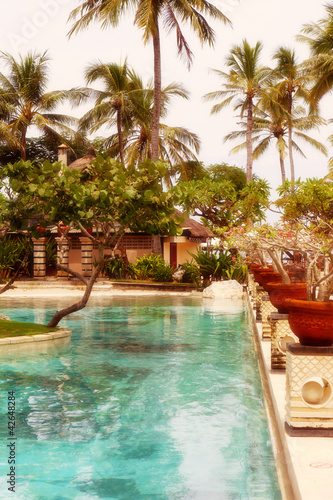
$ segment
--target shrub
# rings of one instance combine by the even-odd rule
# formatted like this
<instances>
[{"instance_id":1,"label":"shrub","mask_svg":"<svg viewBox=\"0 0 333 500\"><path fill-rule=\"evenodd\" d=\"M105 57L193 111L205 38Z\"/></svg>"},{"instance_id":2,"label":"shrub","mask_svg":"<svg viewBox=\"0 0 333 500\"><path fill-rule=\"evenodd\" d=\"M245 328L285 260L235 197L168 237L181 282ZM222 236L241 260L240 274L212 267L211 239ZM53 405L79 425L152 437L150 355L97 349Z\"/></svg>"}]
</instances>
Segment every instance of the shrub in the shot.
<instances>
[{"instance_id":1,"label":"shrub","mask_svg":"<svg viewBox=\"0 0 333 500\"><path fill-rule=\"evenodd\" d=\"M114 258L104 264L103 271L106 276L110 278L117 279L124 279L131 276L131 269L133 266L125 263L123 259L119 256L115 256Z\"/></svg>"},{"instance_id":2,"label":"shrub","mask_svg":"<svg viewBox=\"0 0 333 500\"><path fill-rule=\"evenodd\" d=\"M14 270L17 265L21 263L24 256L27 245L31 250L32 246L30 240L24 237L19 237L15 238L8 236L6 236L0 239L0 270L9 271Z\"/></svg>"},{"instance_id":3,"label":"shrub","mask_svg":"<svg viewBox=\"0 0 333 500\"><path fill-rule=\"evenodd\" d=\"M223 279L224 280L234 279L238 281L243 281L247 275L247 267L241 264L238 257L226 250L224 251L221 250L216 253L210 253L206 251L199 251L195 254L189 252L192 257L195 261L199 269L200 274L205 281L212 279L219 280Z\"/></svg>"},{"instance_id":4,"label":"shrub","mask_svg":"<svg viewBox=\"0 0 333 500\"><path fill-rule=\"evenodd\" d=\"M199 286L201 280L200 275L201 275L199 267L195 264L190 262L185 262L187 263L182 264L183 270L184 268L184 273L182 277L182 282L185 283L193 283Z\"/></svg>"},{"instance_id":5,"label":"shrub","mask_svg":"<svg viewBox=\"0 0 333 500\"><path fill-rule=\"evenodd\" d=\"M173 270L170 265L166 263L161 255L149 254L150 255L145 255L137 260L133 267L135 273L136 279L147 280L151 279L155 281L164 282L171 282L172 278Z\"/></svg>"}]
</instances>

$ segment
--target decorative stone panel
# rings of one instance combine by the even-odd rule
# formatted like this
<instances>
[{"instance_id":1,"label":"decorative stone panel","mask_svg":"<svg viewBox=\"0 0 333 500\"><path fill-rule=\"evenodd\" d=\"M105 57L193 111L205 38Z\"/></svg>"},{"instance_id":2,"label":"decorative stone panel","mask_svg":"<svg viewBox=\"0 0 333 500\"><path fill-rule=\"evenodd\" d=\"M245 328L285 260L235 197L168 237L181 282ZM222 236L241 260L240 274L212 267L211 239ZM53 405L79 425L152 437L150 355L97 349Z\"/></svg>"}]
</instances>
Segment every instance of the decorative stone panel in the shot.
<instances>
[{"instance_id":1,"label":"decorative stone panel","mask_svg":"<svg viewBox=\"0 0 333 500\"><path fill-rule=\"evenodd\" d=\"M45 278L46 274L46 245L47 237L42 237L37 239L33 239L33 274L34 278L40 279Z\"/></svg>"},{"instance_id":2,"label":"decorative stone panel","mask_svg":"<svg viewBox=\"0 0 333 500\"><path fill-rule=\"evenodd\" d=\"M57 244L57 263L67 267L69 263L69 250L70 246L68 241L63 242L60 246L60 242L61 238L59 237L60 238L56 238ZM60 278L68 278L68 274L64 271L59 269L57 273L57 277Z\"/></svg>"},{"instance_id":3,"label":"decorative stone panel","mask_svg":"<svg viewBox=\"0 0 333 500\"><path fill-rule=\"evenodd\" d=\"M287 345L286 358L286 429L289 435L294 436L312 436L316 435L329 436L333 436L333 347L322 347L304 346L300 344L292 343Z\"/></svg>"},{"instance_id":4,"label":"decorative stone panel","mask_svg":"<svg viewBox=\"0 0 333 500\"><path fill-rule=\"evenodd\" d=\"M82 273L84 276L89 277L92 275L93 267L93 243L91 239L87 237L82 237L80 238L81 242L81 255Z\"/></svg>"},{"instance_id":5,"label":"decorative stone panel","mask_svg":"<svg viewBox=\"0 0 333 500\"><path fill-rule=\"evenodd\" d=\"M288 314L281 314L277 312L272 312L270 315L269 321L271 329L271 368L284 370L286 366L286 353L287 343L297 343L298 339L291 330L289 325L288 318Z\"/></svg>"},{"instance_id":6,"label":"decorative stone panel","mask_svg":"<svg viewBox=\"0 0 333 500\"><path fill-rule=\"evenodd\" d=\"M255 305L256 286L256 282L255 281L254 276L252 273L248 273L248 286L249 294L251 298L254 303L253 305Z\"/></svg>"},{"instance_id":7,"label":"decorative stone panel","mask_svg":"<svg viewBox=\"0 0 333 500\"><path fill-rule=\"evenodd\" d=\"M261 310L262 306L262 298L266 293L265 289L262 286L258 285L256 287L255 299L255 303L254 303L256 311L256 320L257 322L262 320Z\"/></svg>"},{"instance_id":8,"label":"decorative stone panel","mask_svg":"<svg viewBox=\"0 0 333 500\"><path fill-rule=\"evenodd\" d=\"M271 338L270 313L278 311L277 310L272 304L269 299L269 297L267 294L263 294L261 298L261 307L262 329L262 339L265 340L270 340Z\"/></svg>"}]
</instances>

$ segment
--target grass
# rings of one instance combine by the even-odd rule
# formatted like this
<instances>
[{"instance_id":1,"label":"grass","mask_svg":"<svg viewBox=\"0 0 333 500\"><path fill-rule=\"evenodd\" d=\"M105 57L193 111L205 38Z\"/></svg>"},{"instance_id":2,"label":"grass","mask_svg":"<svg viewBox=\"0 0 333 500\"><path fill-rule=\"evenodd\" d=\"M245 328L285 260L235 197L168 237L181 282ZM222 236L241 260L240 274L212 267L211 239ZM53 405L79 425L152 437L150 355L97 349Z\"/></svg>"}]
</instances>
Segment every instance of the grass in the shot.
<instances>
[{"instance_id":1,"label":"grass","mask_svg":"<svg viewBox=\"0 0 333 500\"><path fill-rule=\"evenodd\" d=\"M0 338L5 338L9 336L11 337L22 336L30 336L39 334L43 334L56 331L59 329L57 328L51 328L45 325L32 323L25 323L14 321L0 320Z\"/></svg>"}]
</instances>

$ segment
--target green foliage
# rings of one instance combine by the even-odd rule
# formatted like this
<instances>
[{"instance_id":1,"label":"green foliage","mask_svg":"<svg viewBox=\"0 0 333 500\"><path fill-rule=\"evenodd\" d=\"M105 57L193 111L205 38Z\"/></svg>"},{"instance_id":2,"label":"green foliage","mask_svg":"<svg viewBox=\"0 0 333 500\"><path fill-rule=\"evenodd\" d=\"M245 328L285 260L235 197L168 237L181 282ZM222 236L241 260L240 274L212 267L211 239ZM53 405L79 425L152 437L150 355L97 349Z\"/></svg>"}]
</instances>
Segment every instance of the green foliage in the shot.
<instances>
[{"instance_id":1,"label":"green foliage","mask_svg":"<svg viewBox=\"0 0 333 500\"><path fill-rule=\"evenodd\" d=\"M103 269L104 274L109 278L118 279L135 278L136 274L134 264L125 263L123 259L119 256L115 256L115 257L105 263Z\"/></svg>"},{"instance_id":2,"label":"green foliage","mask_svg":"<svg viewBox=\"0 0 333 500\"><path fill-rule=\"evenodd\" d=\"M142 257L137 260L134 266L134 270L136 279L147 280L151 279L157 282L171 282L173 281L172 277L173 271L169 264L166 263L161 255L150 254Z\"/></svg>"},{"instance_id":3,"label":"green foliage","mask_svg":"<svg viewBox=\"0 0 333 500\"><path fill-rule=\"evenodd\" d=\"M247 183L241 190L237 190L232 180L225 180L217 181L210 178L205 178L201 180L180 183L174 189L185 211L189 211L193 215L202 217L203 221L216 233L220 233L231 227L261 220L265 218L265 210L268 205L269 191L269 185L265 180L257 179Z\"/></svg>"},{"instance_id":4,"label":"green foliage","mask_svg":"<svg viewBox=\"0 0 333 500\"><path fill-rule=\"evenodd\" d=\"M280 196L276 203L277 206L282 209L284 216L286 220L296 220L304 222L306 221L316 223L323 221L329 224L333 223L333 183L328 180L313 178L305 181L298 180L294 183L287 181L281 186L277 190Z\"/></svg>"},{"instance_id":5,"label":"green foliage","mask_svg":"<svg viewBox=\"0 0 333 500\"><path fill-rule=\"evenodd\" d=\"M186 261L182 266L184 270L184 273L182 277L182 282L185 283L193 283L199 286L201 280L200 273L201 275L200 270L198 266L192 262L191 262Z\"/></svg>"},{"instance_id":6,"label":"green foliage","mask_svg":"<svg viewBox=\"0 0 333 500\"><path fill-rule=\"evenodd\" d=\"M30 242L27 238L23 237L16 238L8 236L5 236L0 239L0 270L7 270L12 271L22 260L24 256L27 245L32 249L32 246Z\"/></svg>"},{"instance_id":7,"label":"green foliage","mask_svg":"<svg viewBox=\"0 0 333 500\"><path fill-rule=\"evenodd\" d=\"M195 254L189 252L192 257L195 261L199 269L201 275L205 281L212 279L219 280L227 280L234 279L238 281L243 281L247 275L247 266L240 264L238 258L228 251L221 251L221 250L216 253L212 253L205 251L199 251Z\"/></svg>"},{"instance_id":8,"label":"green foliage","mask_svg":"<svg viewBox=\"0 0 333 500\"><path fill-rule=\"evenodd\" d=\"M49 238L46 242L45 248L45 252L46 266L55 266L57 259L57 246L56 242L54 238Z\"/></svg>"},{"instance_id":9,"label":"green foliage","mask_svg":"<svg viewBox=\"0 0 333 500\"><path fill-rule=\"evenodd\" d=\"M207 172L209 176L212 180L217 182L230 181L232 184L238 193L246 186L246 175L245 171L241 168L235 166L231 166L225 163L211 165L207 168Z\"/></svg>"},{"instance_id":10,"label":"green foliage","mask_svg":"<svg viewBox=\"0 0 333 500\"><path fill-rule=\"evenodd\" d=\"M179 231L179 219L174 214L175 195L164 191L160 182L168 166L159 162L155 164L149 160L142 163L135 168L126 168L117 161L99 156L86 170L64 169L60 162L52 163L47 161L39 165L28 161L22 161L4 166L0 173L0 178L5 186L7 182L13 194L1 216L3 224L9 224L12 230L26 229L31 219L38 217L42 227L48 224L58 223L60 221L75 228L98 226L103 228L104 236L104 247L110 247L115 239L129 229L134 232L144 231L149 234L164 234L177 235Z\"/></svg>"}]
</instances>

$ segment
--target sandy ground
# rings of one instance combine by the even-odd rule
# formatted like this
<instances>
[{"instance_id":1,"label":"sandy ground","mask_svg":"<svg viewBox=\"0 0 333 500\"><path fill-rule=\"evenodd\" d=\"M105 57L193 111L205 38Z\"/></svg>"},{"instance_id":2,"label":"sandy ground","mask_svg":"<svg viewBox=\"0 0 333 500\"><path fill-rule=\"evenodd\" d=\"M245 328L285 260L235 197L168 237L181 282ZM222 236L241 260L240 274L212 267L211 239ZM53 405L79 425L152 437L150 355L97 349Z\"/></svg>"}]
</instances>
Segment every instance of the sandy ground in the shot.
<instances>
[{"instance_id":1,"label":"sandy ground","mask_svg":"<svg viewBox=\"0 0 333 500\"><path fill-rule=\"evenodd\" d=\"M0 295L0 299L15 298L57 298L70 297L77 298L82 297L84 291L84 287L52 285L45 286L36 284L25 286L20 284ZM99 285L98 283L92 291L91 298L96 297L102 297L130 295L140 296L147 295L153 296L162 294L165 295L173 295L190 296L200 294L200 292L187 292L177 291L173 292L167 291L161 291L154 289L152 290L124 289L113 288L112 285Z\"/></svg>"}]
</instances>

